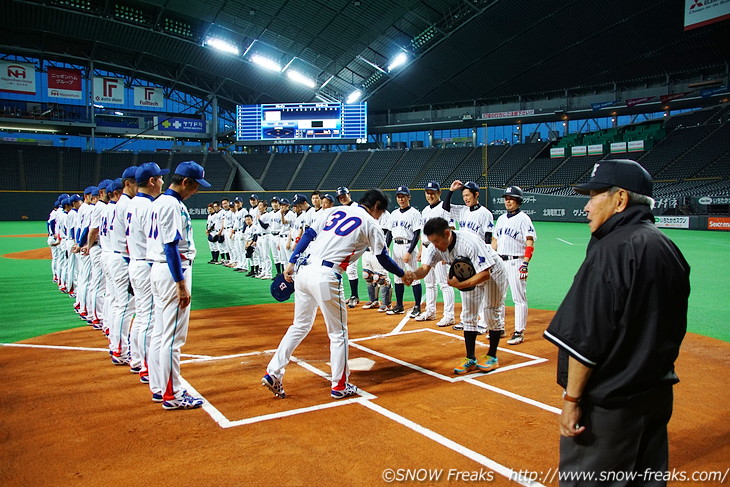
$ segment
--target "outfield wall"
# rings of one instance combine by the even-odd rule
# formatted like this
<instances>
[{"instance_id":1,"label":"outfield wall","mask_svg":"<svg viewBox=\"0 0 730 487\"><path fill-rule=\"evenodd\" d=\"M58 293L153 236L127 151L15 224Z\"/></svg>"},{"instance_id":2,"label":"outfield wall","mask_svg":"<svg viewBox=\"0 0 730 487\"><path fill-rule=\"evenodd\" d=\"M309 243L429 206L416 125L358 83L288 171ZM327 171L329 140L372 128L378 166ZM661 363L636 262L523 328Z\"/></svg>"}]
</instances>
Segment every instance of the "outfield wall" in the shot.
<instances>
[{"instance_id":1,"label":"outfield wall","mask_svg":"<svg viewBox=\"0 0 730 487\"><path fill-rule=\"evenodd\" d=\"M573 196L556 196L531 193L526 193L522 208L534 221L573 222L586 222L586 214L583 209L587 201L587 197ZM1 191L0 196L0 221L18 221L22 220L45 221L59 193L53 192L15 192ZM658 217L658 225L670 228L729 230L723 218L703 216L662 216L669 210L676 209L676 200L664 199L659 201L655 213ZM193 218L205 218L207 214L207 203L214 201L219 201L223 198L231 199L238 197L244 200L247 207L251 192L201 192L188 199L186 203ZM496 218L505 212L502 195L504 190L491 188L488 206ZM411 204L418 209L427 205L424 192L419 190L413 190ZM269 199L274 196L292 199L295 192L255 192L260 199ZM386 191L390 199L390 211L396 207L394 191ZM463 204L460 194L455 194L452 203ZM353 191L352 196L356 201L365 191Z\"/></svg>"}]
</instances>

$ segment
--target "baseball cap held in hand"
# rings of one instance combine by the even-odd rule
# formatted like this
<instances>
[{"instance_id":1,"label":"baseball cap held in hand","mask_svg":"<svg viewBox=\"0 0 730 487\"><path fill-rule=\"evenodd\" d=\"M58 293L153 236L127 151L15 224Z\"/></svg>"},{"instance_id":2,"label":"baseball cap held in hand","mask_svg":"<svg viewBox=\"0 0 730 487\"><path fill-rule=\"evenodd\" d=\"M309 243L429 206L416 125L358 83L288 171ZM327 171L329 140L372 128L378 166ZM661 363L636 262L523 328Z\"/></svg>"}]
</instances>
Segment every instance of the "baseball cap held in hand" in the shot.
<instances>
[{"instance_id":1,"label":"baseball cap held in hand","mask_svg":"<svg viewBox=\"0 0 730 487\"><path fill-rule=\"evenodd\" d=\"M615 186L639 194L652 197L653 183L651 176L641 165L631 160L618 160L602 160L595 164L589 181L585 183L577 185L574 188L577 193L587 195L593 190L604 190Z\"/></svg>"}]
</instances>

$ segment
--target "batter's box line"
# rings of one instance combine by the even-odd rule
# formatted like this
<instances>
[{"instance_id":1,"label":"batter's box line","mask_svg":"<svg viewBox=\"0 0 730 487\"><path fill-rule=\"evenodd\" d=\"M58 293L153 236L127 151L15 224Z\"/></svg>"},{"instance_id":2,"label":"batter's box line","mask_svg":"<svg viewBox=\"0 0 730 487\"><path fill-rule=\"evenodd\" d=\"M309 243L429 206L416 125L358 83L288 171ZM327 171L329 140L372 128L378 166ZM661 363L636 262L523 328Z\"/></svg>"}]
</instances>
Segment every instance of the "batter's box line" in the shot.
<instances>
[{"instance_id":1,"label":"batter's box line","mask_svg":"<svg viewBox=\"0 0 730 487\"><path fill-rule=\"evenodd\" d=\"M462 377L450 377L412 363L404 361L374 350L368 348L356 343L350 343L351 346L363 351L385 359L397 364L407 367L430 376L450 383L463 382L490 390L491 391L534 406L538 407L547 411L560 413L560 411L548 405L506 390L491 386L475 379L474 376ZM499 373L502 369L498 369L487 374L482 374L482 377ZM541 362L547 360L538 358Z\"/></svg>"},{"instance_id":2,"label":"batter's box line","mask_svg":"<svg viewBox=\"0 0 730 487\"><path fill-rule=\"evenodd\" d=\"M212 419L222 428L229 428L293 416L326 409L360 403L364 401L370 401L378 397L361 389L358 389L359 397L328 402L323 404L300 408L236 420L229 419L187 381L181 377L181 383L186 390L193 395L205 399L202 409L207 412ZM305 369L319 376L328 380L329 375L323 371L302 360L292 357L291 361ZM246 355L251 355L256 353L251 353Z\"/></svg>"}]
</instances>

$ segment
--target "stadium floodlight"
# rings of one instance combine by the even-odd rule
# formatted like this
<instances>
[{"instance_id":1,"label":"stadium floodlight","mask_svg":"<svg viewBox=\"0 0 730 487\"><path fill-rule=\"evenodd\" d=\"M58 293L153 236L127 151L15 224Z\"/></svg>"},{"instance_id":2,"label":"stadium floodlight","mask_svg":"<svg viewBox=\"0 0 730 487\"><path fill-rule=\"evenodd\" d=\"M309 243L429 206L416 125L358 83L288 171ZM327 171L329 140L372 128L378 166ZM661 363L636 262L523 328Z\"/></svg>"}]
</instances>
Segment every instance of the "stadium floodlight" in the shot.
<instances>
[{"instance_id":1,"label":"stadium floodlight","mask_svg":"<svg viewBox=\"0 0 730 487\"><path fill-rule=\"evenodd\" d=\"M362 93L360 90L356 90L351 93L348 96L346 100L346 104L350 104L354 103L360 99L362 95Z\"/></svg>"},{"instance_id":2,"label":"stadium floodlight","mask_svg":"<svg viewBox=\"0 0 730 487\"><path fill-rule=\"evenodd\" d=\"M203 43L204 46L209 46L217 50L231 54L238 55L240 51L238 47L234 44L225 40L219 38L213 37L207 37Z\"/></svg>"},{"instance_id":3,"label":"stadium floodlight","mask_svg":"<svg viewBox=\"0 0 730 487\"><path fill-rule=\"evenodd\" d=\"M388 67L388 71L392 71L394 69L403 65L408 61L408 57L406 53L405 52L401 52L392 60Z\"/></svg>"},{"instance_id":4,"label":"stadium floodlight","mask_svg":"<svg viewBox=\"0 0 730 487\"><path fill-rule=\"evenodd\" d=\"M253 54L250 59L254 63L266 69L277 72L281 72L282 69L280 64L273 60L262 56L258 54Z\"/></svg>"},{"instance_id":5,"label":"stadium floodlight","mask_svg":"<svg viewBox=\"0 0 730 487\"><path fill-rule=\"evenodd\" d=\"M293 70L287 70L287 77L291 80L309 87L310 88L315 88L316 84L315 81L302 74L297 71Z\"/></svg>"}]
</instances>

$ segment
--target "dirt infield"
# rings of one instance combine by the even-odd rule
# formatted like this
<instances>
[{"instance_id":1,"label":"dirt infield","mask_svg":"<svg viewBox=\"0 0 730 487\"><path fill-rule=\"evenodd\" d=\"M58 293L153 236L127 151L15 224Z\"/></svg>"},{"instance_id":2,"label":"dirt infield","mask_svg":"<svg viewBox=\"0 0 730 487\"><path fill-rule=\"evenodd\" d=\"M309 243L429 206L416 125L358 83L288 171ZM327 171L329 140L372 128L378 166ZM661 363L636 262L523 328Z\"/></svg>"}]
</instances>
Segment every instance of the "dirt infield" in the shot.
<instances>
[{"instance_id":1,"label":"dirt infield","mask_svg":"<svg viewBox=\"0 0 730 487\"><path fill-rule=\"evenodd\" d=\"M5 389L1 397L0 483L4 486L81 484L94 485L151 485L165 479L184 484L203 482L212 485L364 485L386 485L385 478L392 474L397 484L454 485L486 480L491 485L517 485L508 479L521 471L545 485L558 485L552 475L558 461L557 409L560 405L560 388L554 383L556 349L540 336L554 312L531 310L526 342L516 347L502 346L499 353L501 368L491 373L456 378L450 370L464 354L460 333L435 327L435 322L407 321L399 331L402 316L385 316L372 310L353 309L350 314L352 381L362 389L362 396L337 403L329 397L328 343L321 317L295 355L299 362L289 365L285 381L287 399L277 399L258 383L273 350L291 321L293 304L280 304L193 311L182 371L186 382L207 400L206 408L192 411L165 411L150 399L149 389L124 367L115 367L109 361L103 336L86 326L0 347L0 372ZM688 473L727 469L730 456L730 415L728 407L730 344L689 333L676 368L682 381L675 388L675 412L670 425L670 468ZM431 475L433 481L401 481L409 475L420 480Z\"/></svg>"},{"instance_id":2,"label":"dirt infield","mask_svg":"<svg viewBox=\"0 0 730 487\"><path fill-rule=\"evenodd\" d=\"M2 255L1 257L12 259L42 260L51 260L52 256L50 247L46 247L44 248L34 249L30 250L15 252Z\"/></svg>"}]
</instances>

